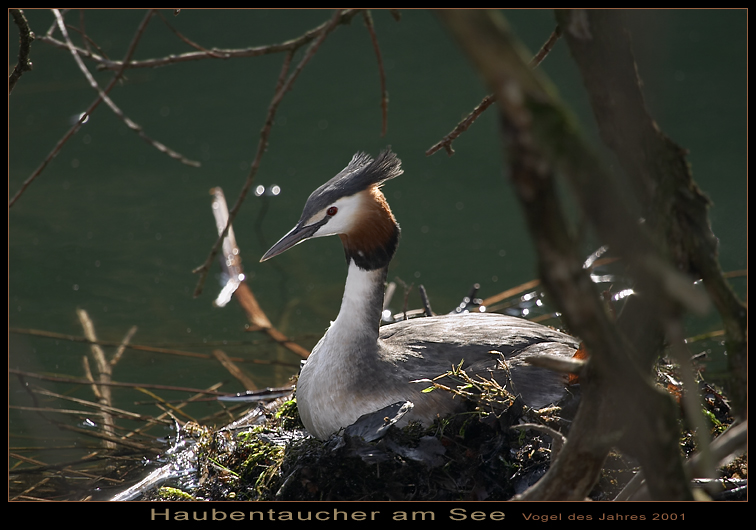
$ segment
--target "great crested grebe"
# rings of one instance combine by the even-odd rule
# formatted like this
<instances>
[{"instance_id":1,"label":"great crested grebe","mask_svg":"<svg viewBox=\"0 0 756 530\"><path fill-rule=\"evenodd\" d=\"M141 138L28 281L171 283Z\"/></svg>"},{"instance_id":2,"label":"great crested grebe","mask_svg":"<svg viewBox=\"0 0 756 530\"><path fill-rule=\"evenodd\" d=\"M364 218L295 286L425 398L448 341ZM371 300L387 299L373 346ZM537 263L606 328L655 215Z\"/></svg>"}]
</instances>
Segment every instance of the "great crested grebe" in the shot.
<instances>
[{"instance_id":1,"label":"great crested grebe","mask_svg":"<svg viewBox=\"0 0 756 530\"><path fill-rule=\"evenodd\" d=\"M422 392L429 384L412 381L435 378L463 362L462 368L471 376L492 377L515 394L520 394L527 405L537 408L556 402L566 395L566 375L525 364L524 355L548 354L571 357L579 345L576 339L546 326L515 317L491 313L473 313L416 318L382 326L380 322L388 267L398 244L400 229L380 188L383 183L403 173L400 161L392 151L384 150L376 159L358 152L343 170L312 193L306 202L299 222L260 259L265 261L310 238L338 234L345 250L348 272L340 311L303 366L296 386L296 398L302 422L312 435L324 439L353 423L364 415L394 404L409 401L415 405L399 422L398 427L414 420L429 425L437 418L464 409L464 401L443 390Z\"/></svg>"}]
</instances>

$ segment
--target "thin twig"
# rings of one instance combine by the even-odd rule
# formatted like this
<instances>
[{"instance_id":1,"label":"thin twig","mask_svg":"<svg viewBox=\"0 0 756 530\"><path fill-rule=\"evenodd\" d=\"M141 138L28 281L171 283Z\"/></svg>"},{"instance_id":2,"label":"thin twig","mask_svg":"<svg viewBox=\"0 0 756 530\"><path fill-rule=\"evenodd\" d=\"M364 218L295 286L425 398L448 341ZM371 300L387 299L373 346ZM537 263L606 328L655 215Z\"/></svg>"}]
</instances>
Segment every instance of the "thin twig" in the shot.
<instances>
[{"instance_id":1,"label":"thin twig","mask_svg":"<svg viewBox=\"0 0 756 530\"><path fill-rule=\"evenodd\" d=\"M545 58L551 50L555 44L557 40L561 37L561 28L557 25L553 32L541 48L531 60L529 64L530 68L536 68Z\"/></svg>"},{"instance_id":2,"label":"thin twig","mask_svg":"<svg viewBox=\"0 0 756 530\"><path fill-rule=\"evenodd\" d=\"M194 294L196 298L202 292L207 275L227 233L235 218L253 182L263 155L267 148L269 136L278 107L284 96L292 87L304 67L312 58L329 33L337 26L342 16L341 10L336 10L329 23L324 25L320 35L311 45L300 62L291 74L286 77L292 56L291 52L287 54L281 73L277 82L278 87L269 106L267 116L262 129L255 158L251 165L250 171L235 204L229 212L228 224L217 239L204 263L192 271L200 275Z\"/></svg>"},{"instance_id":3,"label":"thin twig","mask_svg":"<svg viewBox=\"0 0 756 530\"><path fill-rule=\"evenodd\" d=\"M80 9L80 26L78 27L66 23L66 28L79 34L84 41L86 48L83 50L85 57L92 53L90 46L94 46L101 55L107 59L110 59L107 55L85 31L84 18L84 9ZM69 48L67 44L61 41L55 41L60 43L62 48L68 50ZM50 38L50 34L49 34L39 39L40 41L45 42ZM51 30L58 29L57 22L54 22ZM61 14L65 17L67 10L61 10ZM76 48L78 52L80 48Z\"/></svg>"},{"instance_id":4,"label":"thin twig","mask_svg":"<svg viewBox=\"0 0 756 530\"><path fill-rule=\"evenodd\" d=\"M37 169L23 182L21 187L9 202L9 209L18 200L28 187L57 155L68 140L77 133L83 124L103 100L102 94L109 93L122 76L123 71L130 60L134 52L139 39L152 15L151 10L138 27L137 32L128 49L121 66L105 89L101 90L97 86L98 96L82 114L77 122L58 142L53 149L45 158ZM67 47L77 61L77 63L81 61L76 49L71 42L59 10L53 10L58 26L69 44ZM52 29L48 33L52 33Z\"/></svg>"},{"instance_id":5,"label":"thin twig","mask_svg":"<svg viewBox=\"0 0 756 530\"><path fill-rule=\"evenodd\" d=\"M115 366L122 356L126 349L131 339L137 330L137 326L132 326L125 336L118 348L116 352L110 361L111 366Z\"/></svg>"},{"instance_id":6,"label":"thin twig","mask_svg":"<svg viewBox=\"0 0 756 530\"><path fill-rule=\"evenodd\" d=\"M99 432L72 426L62 423L58 424L59 429L66 430L101 439L107 447L111 447L114 448L119 445L131 448L131 449L144 452L154 451L156 448L144 444L125 440L108 432Z\"/></svg>"},{"instance_id":7,"label":"thin twig","mask_svg":"<svg viewBox=\"0 0 756 530\"><path fill-rule=\"evenodd\" d=\"M224 59L247 58L286 52L295 51L316 39L330 23L326 22L298 37L278 44L251 47L239 49L225 49L213 48L156 58L143 60L128 61L126 67L130 69L141 68L156 68L186 62L197 61L207 59ZM76 48L77 52L83 57L96 63L99 70L117 70L124 66L124 61L112 60L81 48ZM348 24L355 15L359 13L360 9L344 9L339 11L339 24ZM58 48L68 49L66 43L52 37L50 32L37 40Z\"/></svg>"},{"instance_id":8,"label":"thin twig","mask_svg":"<svg viewBox=\"0 0 756 530\"><path fill-rule=\"evenodd\" d=\"M37 468L30 468L14 469L13 472L17 474L56 470L72 474L73 475L93 479L104 480L115 483L121 482L117 479L114 479L69 468L73 465L92 463L91 459L87 457L73 461L62 462L55 464L47 464L41 461L12 452L10 456L24 462L37 465Z\"/></svg>"},{"instance_id":9,"label":"thin twig","mask_svg":"<svg viewBox=\"0 0 756 530\"><path fill-rule=\"evenodd\" d=\"M388 95L386 87L386 76L382 56L375 31L372 16L370 10L365 10L363 13L363 17L371 39L376 56L378 64L381 88L382 125L382 129L381 136L385 136L387 131Z\"/></svg>"},{"instance_id":10,"label":"thin twig","mask_svg":"<svg viewBox=\"0 0 756 530\"><path fill-rule=\"evenodd\" d=\"M175 406L163 398L145 388L138 388L137 390L154 398L156 402L155 405L160 409L166 412L169 410L173 411L177 416L181 416L185 417L189 421L196 422L196 419L184 411L179 407Z\"/></svg>"},{"instance_id":11,"label":"thin twig","mask_svg":"<svg viewBox=\"0 0 756 530\"><path fill-rule=\"evenodd\" d=\"M82 359L82 365L84 373L84 377L91 383L93 393L98 401L101 401L102 395L98 387L95 383L95 379L90 367L89 360L85 355Z\"/></svg>"},{"instance_id":12,"label":"thin twig","mask_svg":"<svg viewBox=\"0 0 756 530\"><path fill-rule=\"evenodd\" d=\"M207 391L189 387L182 387L156 384L130 383L110 381L109 383L98 382L99 387L106 386L132 388L138 388L142 389L147 388L172 391L198 393L202 393L214 396L223 396L228 395L227 393L212 391ZM44 375L10 368L9 373L15 375L49 381L83 385L89 385L91 382L86 379L70 377Z\"/></svg>"},{"instance_id":13,"label":"thin twig","mask_svg":"<svg viewBox=\"0 0 756 530\"><path fill-rule=\"evenodd\" d=\"M233 231L233 227L229 226L227 234L222 243L223 255L220 261L224 273L229 279L219 295L213 303L222 307L233 296L244 310L250 323L249 331L263 331L275 341L295 353L306 359L310 352L292 341L274 327L261 307L245 280L240 252ZM213 196L212 209L215 219L219 236L228 224L228 208L222 188L216 187L211 190Z\"/></svg>"},{"instance_id":14,"label":"thin twig","mask_svg":"<svg viewBox=\"0 0 756 530\"><path fill-rule=\"evenodd\" d=\"M452 142L468 129L480 115L496 101L496 94L490 94L485 97L473 110L470 114L466 117L448 134L426 151L426 156L430 156L442 148L446 151L449 156L453 155L455 151L452 146ZM558 39L561 35L561 30L558 25L538 52L531 60L529 64L531 68L535 68L541 63L551 50Z\"/></svg>"},{"instance_id":15,"label":"thin twig","mask_svg":"<svg viewBox=\"0 0 756 530\"><path fill-rule=\"evenodd\" d=\"M132 412L121 408L103 405L103 404L57 393L40 388L35 388L31 390L38 394L49 397L69 401L101 411L105 410L112 415L135 421L150 421L154 423L160 423L166 425L172 425L171 421L163 420L149 416ZM49 409L49 412L60 412L60 409Z\"/></svg>"},{"instance_id":16,"label":"thin twig","mask_svg":"<svg viewBox=\"0 0 756 530\"><path fill-rule=\"evenodd\" d=\"M44 36L39 38L40 41L44 41L51 38L53 34L58 27L57 19L53 16L53 21ZM60 45L59 47L63 49L67 50L68 48L65 42L60 41L56 41ZM68 9L61 9L60 12L64 18L69 11Z\"/></svg>"},{"instance_id":17,"label":"thin twig","mask_svg":"<svg viewBox=\"0 0 756 530\"><path fill-rule=\"evenodd\" d=\"M41 337L49 339L64 340L74 342L80 342L90 344L97 344L101 346L114 346L119 347L122 343L114 341L98 340L94 342L85 337L76 336L42 330L18 328L10 328L9 332ZM202 359L212 359L211 355L202 353L192 352L176 349L134 344L129 343L124 346L125 348L138 351L157 353ZM265 365L295 366L295 364L281 361L272 360L250 359L233 357L234 362L240 362ZM278 342L278 339L271 337L272 338Z\"/></svg>"},{"instance_id":18,"label":"thin twig","mask_svg":"<svg viewBox=\"0 0 756 530\"><path fill-rule=\"evenodd\" d=\"M99 403L107 407L112 407L112 398L111 389L106 385L100 387L98 383L109 383L112 379L112 367L106 358L104 351L95 342L97 340L93 324L86 311L82 309L77 309L77 313L85 335L89 339L94 342L90 346L92 355L95 361L98 373L96 380L89 371L89 364L86 355L84 359L85 372L92 383L93 392L98 399ZM115 424L113 416L104 409L101 412L103 427L103 431L108 435L112 436L115 432ZM107 449L114 449L115 447L111 441L105 439L104 443Z\"/></svg>"},{"instance_id":19,"label":"thin twig","mask_svg":"<svg viewBox=\"0 0 756 530\"><path fill-rule=\"evenodd\" d=\"M112 379L112 372L110 363L108 363L104 352L97 343L97 338L95 333L94 326L86 311L78 308L77 313L86 337L91 341L91 350L93 358L95 361L98 373L98 382L107 383ZM112 401L109 389L104 386L102 390L96 389L95 393L100 395L101 403L112 407Z\"/></svg>"},{"instance_id":20,"label":"thin twig","mask_svg":"<svg viewBox=\"0 0 756 530\"><path fill-rule=\"evenodd\" d=\"M80 34L83 38L86 49L91 51L90 47L90 43L91 39L87 35L85 26L85 22L84 9L79 9L79 28L77 28Z\"/></svg>"},{"instance_id":21,"label":"thin twig","mask_svg":"<svg viewBox=\"0 0 756 530\"><path fill-rule=\"evenodd\" d=\"M228 54L216 52L207 49L195 43L180 33L177 29L172 26L164 16L161 11L158 10L157 13L168 28L181 40L190 46L214 58L219 58L224 59L229 58Z\"/></svg>"},{"instance_id":22,"label":"thin twig","mask_svg":"<svg viewBox=\"0 0 756 530\"><path fill-rule=\"evenodd\" d=\"M123 112L99 86L74 48L62 19L59 14L57 14L61 31L77 64L93 89L98 92L99 96L124 123L129 128L136 133L146 142L172 158L176 159L187 165L195 167L199 167L200 163L187 158L145 134L142 127L131 120ZM149 11L143 23L139 28L134 38L133 44L135 45L140 38L149 20L155 11ZM123 70L123 67L119 72L119 77ZM125 60L123 65L127 64Z\"/></svg>"},{"instance_id":23,"label":"thin twig","mask_svg":"<svg viewBox=\"0 0 756 530\"><path fill-rule=\"evenodd\" d=\"M552 438L551 461L553 462L557 457L562 448L568 439L560 432L548 426L534 423L527 423L525 424L518 424L510 427L511 430L524 430L531 429L546 434Z\"/></svg>"},{"instance_id":24,"label":"thin twig","mask_svg":"<svg viewBox=\"0 0 756 530\"><path fill-rule=\"evenodd\" d=\"M254 381L237 366L222 350L217 349L213 351L213 355L229 373L241 383L246 390L255 390L258 388Z\"/></svg>"},{"instance_id":25,"label":"thin twig","mask_svg":"<svg viewBox=\"0 0 756 530\"><path fill-rule=\"evenodd\" d=\"M124 438L129 438L142 433L155 424L167 423L172 425L176 422L175 417L168 412L165 412L149 420L143 425L134 429L133 431L125 435ZM190 403L206 398L204 393L198 393L183 400L176 408L180 409L186 406ZM202 392L214 392L224 384L222 383L217 383Z\"/></svg>"},{"instance_id":26,"label":"thin twig","mask_svg":"<svg viewBox=\"0 0 756 530\"><path fill-rule=\"evenodd\" d=\"M482 306L488 307L495 303L506 299L537 287L541 283L541 279L536 279L524 283L520 285L502 292L498 294L482 300L480 304Z\"/></svg>"},{"instance_id":27,"label":"thin twig","mask_svg":"<svg viewBox=\"0 0 756 530\"><path fill-rule=\"evenodd\" d=\"M22 10L18 9L10 9L9 11L19 29L19 39L20 43L19 50L18 61L9 77L9 95L24 72L32 70L32 63L29 57L31 44L35 40L35 35L31 30Z\"/></svg>"},{"instance_id":28,"label":"thin twig","mask_svg":"<svg viewBox=\"0 0 756 530\"><path fill-rule=\"evenodd\" d=\"M46 477L36 483L8 500L12 502L19 500L45 500L29 496L28 494L36 489L40 488L51 480L50 477ZM12 454L8 455L14 458L18 455Z\"/></svg>"},{"instance_id":29,"label":"thin twig","mask_svg":"<svg viewBox=\"0 0 756 530\"><path fill-rule=\"evenodd\" d=\"M691 361L691 355L686 345L682 323L678 318L666 317L663 323L667 340L669 344L669 350L678 365L682 380L683 391L683 412L692 428L697 444L697 451L700 461L700 474L696 478L716 478L715 463L712 459L710 449L710 438L707 425L707 421L703 414L704 409L700 394L696 391L698 386Z\"/></svg>"},{"instance_id":30,"label":"thin twig","mask_svg":"<svg viewBox=\"0 0 756 530\"><path fill-rule=\"evenodd\" d=\"M420 284L418 288L421 299L423 304L424 314L429 317L434 315L433 313L429 299L424 285Z\"/></svg>"},{"instance_id":31,"label":"thin twig","mask_svg":"<svg viewBox=\"0 0 756 530\"><path fill-rule=\"evenodd\" d=\"M451 145L454 140L467 130L474 121L489 107L494 103L496 98L494 94L486 96L470 114L465 118L449 133L433 146L426 151L426 156L430 156L443 147L449 156L454 155L454 150Z\"/></svg>"}]
</instances>

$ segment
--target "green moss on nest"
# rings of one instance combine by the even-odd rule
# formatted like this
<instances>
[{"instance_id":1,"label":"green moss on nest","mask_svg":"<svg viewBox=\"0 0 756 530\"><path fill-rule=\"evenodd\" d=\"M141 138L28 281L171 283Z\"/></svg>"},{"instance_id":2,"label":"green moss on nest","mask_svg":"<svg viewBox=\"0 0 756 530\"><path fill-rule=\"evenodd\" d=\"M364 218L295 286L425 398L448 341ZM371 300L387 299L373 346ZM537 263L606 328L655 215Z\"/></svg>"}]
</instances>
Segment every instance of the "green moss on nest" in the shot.
<instances>
[{"instance_id":1,"label":"green moss on nest","mask_svg":"<svg viewBox=\"0 0 756 530\"><path fill-rule=\"evenodd\" d=\"M546 472L551 462L552 438L538 426L547 426L556 431L564 429L563 408L557 407L535 411L527 408L493 381L470 379L459 366L428 383L430 391L450 391L469 404L466 411L439 420L429 428L413 423L401 429L392 426L380 440L370 442L342 433L324 442L308 436L299 417L295 399L282 401L267 411L263 422L240 430L197 430L197 470L188 493L161 487L158 497L172 500L181 494L185 499L226 500L508 500L534 483ZM612 453L608 458L599 482L590 496L596 500L613 499L637 470L635 464L619 453ZM714 428L727 423L720 400L715 400L717 407L708 406ZM535 424L535 428L520 425Z\"/></svg>"},{"instance_id":2,"label":"green moss on nest","mask_svg":"<svg viewBox=\"0 0 756 530\"><path fill-rule=\"evenodd\" d=\"M275 417L279 422L281 429L291 430L302 429L304 428L300 418L295 398L290 399L290 400L283 402L276 412Z\"/></svg>"},{"instance_id":3,"label":"green moss on nest","mask_svg":"<svg viewBox=\"0 0 756 530\"><path fill-rule=\"evenodd\" d=\"M522 416L523 406L494 382L471 379L457 366L442 383L433 381L434 391L453 391L468 402L468 411L439 420L428 429L414 422L402 429L392 427L382 439L371 443L341 434L324 443L307 435L299 417L295 398L281 402L266 415L264 423L235 432L205 429L197 440L197 469L190 488L194 498L212 500L416 500L507 499L526 486L531 473L543 474L548 464L550 439L532 431L525 433L508 429Z\"/></svg>"},{"instance_id":4,"label":"green moss on nest","mask_svg":"<svg viewBox=\"0 0 756 530\"><path fill-rule=\"evenodd\" d=\"M161 487L157 490L157 498L154 500L169 501L192 501L196 500L193 496L179 489L165 486Z\"/></svg>"}]
</instances>

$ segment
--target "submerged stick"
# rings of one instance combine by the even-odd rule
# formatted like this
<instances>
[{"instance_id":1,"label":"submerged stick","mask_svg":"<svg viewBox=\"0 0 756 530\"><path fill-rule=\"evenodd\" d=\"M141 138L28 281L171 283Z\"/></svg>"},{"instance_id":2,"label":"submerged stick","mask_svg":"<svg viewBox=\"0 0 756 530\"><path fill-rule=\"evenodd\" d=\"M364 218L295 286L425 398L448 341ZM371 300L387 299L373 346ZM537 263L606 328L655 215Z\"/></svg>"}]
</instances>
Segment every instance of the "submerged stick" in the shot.
<instances>
[{"instance_id":1,"label":"submerged stick","mask_svg":"<svg viewBox=\"0 0 756 530\"><path fill-rule=\"evenodd\" d=\"M235 238L233 228L229 221L229 212L223 191L219 186L209 190L213 196L212 205L212 211L216 222L216 226L219 236L225 232L222 242L222 253L220 261L223 274L227 279L226 283L213 304L219 307L224 307L233 296L244 310L251 325L250 331L263 331L276 342L305 359L309 356L309 351L289 339L274 327L260 306L246 280L242 265L241 252ZM253 386L248 388L253 389L257 387Z\"/></svg>"},{"instance_id":2,"label":"submerged stick","mask_svg":"<svg viewBox=\"0 0 756 530\"><path fill-rule=\"evenodd\" d=\"M112 376L111 364L107 360L104 352L100 346L96 344L97 338L95 333L94 326L86 311L82 309L77 309L77 313L85 335L92 343L90 347L92 356L94 360L98 372L96 379L92 376L93 387L93 391L101 404L112 408L112 396L110 387L106 384L111 382ZM115 423L113 417L110 413L103 409L101 413L103 424L103 430L109 436L103 437L105 447L113 450L116 446L112 443L111 438L115 432ZM85 369L89 367L85 356ZM97 382L107 383L100 387Z\"/></svg>"}]
</instances>

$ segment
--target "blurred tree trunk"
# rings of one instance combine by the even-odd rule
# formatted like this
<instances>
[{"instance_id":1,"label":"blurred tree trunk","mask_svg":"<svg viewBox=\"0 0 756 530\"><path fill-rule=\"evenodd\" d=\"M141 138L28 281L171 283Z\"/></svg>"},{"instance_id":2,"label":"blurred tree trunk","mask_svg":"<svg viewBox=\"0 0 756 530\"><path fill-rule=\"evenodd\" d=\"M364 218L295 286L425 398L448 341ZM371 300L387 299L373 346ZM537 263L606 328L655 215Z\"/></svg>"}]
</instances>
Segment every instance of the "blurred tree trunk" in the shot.
<instances>
[{"instance_id":1,"label":"blurred tree trunk","mask_svg":"<svg viewBox=\"0 0 756 530\"><path fill-rule=\"evenodd\" d=\"M623 170L621 175L611 174L583 139L573 117L558 98L556 90L542 74L528 67L528 59L499 13L479 10L445 10L437 12L474 64L497 100L512 182L524 210L539 258L540 274L571 332L581 339L591 358L580 376L583 398L565 445L546 476L523 496L529 499L584 499L597 480L606 455L615 445L640 461L653 499L692 500L678 445L678 412L672 398L653 384L653 366L666 340L682 346L680 317L687 311L706 312L710 297L725 319L729 351L736 368L745 361L745 309L722 278L716 257L716 240L710 230L707 213L708 201L692 180L684 151L660 132L646 110L621 10L557 11L558 24L581 71L604 141L614 151ZM602 242L623 258L636 292L617 321L609 314L583 266L579 245L562 210L555 183L557 171L568 180L583 215ZM698 277L704 279L709 297L704 296L691 285ZM632 190L631 202L622 190Z\"/></svg>"},{"instance_id":2,"label":"blurred tree trunk","mask_svg":"<svg viewBox=\"0 0 756 530\"><path fill-rule=\"evenodd\" d=\"M612 149L635 192L638 203L645 206L642 213L650 233L666 251L667 257L676 268L703 282L710 297L723 319L727 338L728 359L733 382L727 394L732 398L736 414L746 417L746 307L733 292L722 274L718 260L718 242L711 229L708 217L709 201L693 180L685 149L677 145L660 130L646 108L631 48L631 36L625 26L622 10L594 10L582 11L560 10L556 12L559 25L566 29L564 36L583 77L603 141Z\"/></svg>"}]
</instances>

